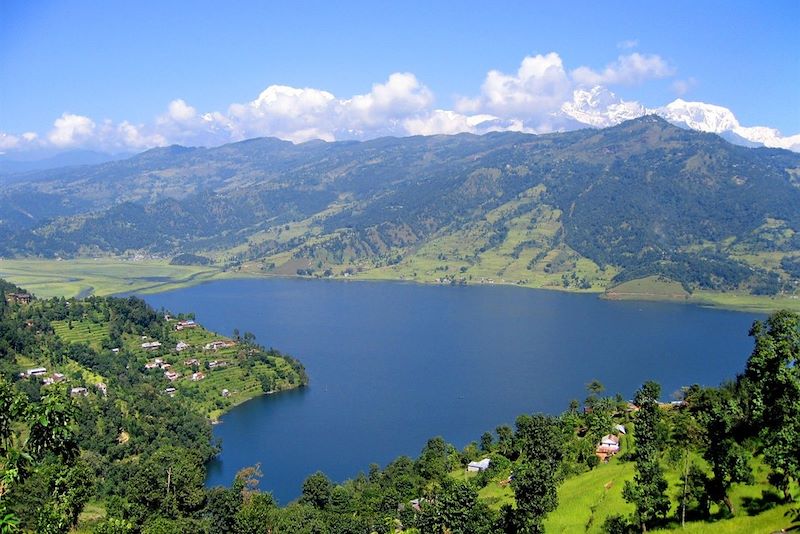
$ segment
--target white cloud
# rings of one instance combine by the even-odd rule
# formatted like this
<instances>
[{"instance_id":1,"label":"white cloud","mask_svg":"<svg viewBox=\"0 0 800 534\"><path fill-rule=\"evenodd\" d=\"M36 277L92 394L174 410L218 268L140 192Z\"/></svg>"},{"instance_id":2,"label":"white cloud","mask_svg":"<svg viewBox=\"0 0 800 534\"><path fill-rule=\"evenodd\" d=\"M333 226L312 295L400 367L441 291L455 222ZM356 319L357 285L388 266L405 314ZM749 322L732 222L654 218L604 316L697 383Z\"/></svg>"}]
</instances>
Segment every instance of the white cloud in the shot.
<instances>
[{"instance_id":1,"label":"white cloud","mask_svg":"<svg viewBox=\"0 0 800 534\"><path fill-rule=\"evenodd\" d=\"M480 134L492 131L527 131L521 120L505 120L489 114L463 115L454 111L437 109L428 114L407 119L403 123L406 133L412 135L426 135L468 133Z\"/></svg>"},{"instance_id":2,"label":"white cloud","mask_svg":"<svg viewBox=\"0 0 800 534\"><path fill-rule=\"evenodd\" d=\"M5 150L17 148L19 144L20 138L16 136L2 132L0 132L0 150Z\"/></svg>"},{"instance_id":3,"label":"white cloud","mask_svg":"<svg viewBox=\"0 0 800 534\"><path fill-rule=\"evenodd\" d=\"M488 73L481 89L481 95L475 98L464 98L458 101L456 108L462 112L484 112L507 118L515 118L523 120L529 127L537 130L545 128L551 114L559 109L560 105L571 96L572 85L559 55L555 53L525 57L515 74L506 74L494 69Z\"/></svg>"},{"instance_id":4,"label":"white cloud","mask_svg":"<svg viewBox=\"0 0 800 534\"><path fill-rule=\"evenodd\" d=\"M48 140L57 147L62 148L77 146L91 139L95 129L95 123L89 117L68 113L64 113L61 117L55 120L53 129L48 133Z\"/></svg>"},{"instance_id":5,"label":"white cloud","mask_svg":"<svg viewBox=\"0 0 800 534\"><path fill-rule=\"evenodd\" d=\"M606 66L602 72L597 72L588 67L582 66L572 71L572 77L577 83L585 86L606 85L635 85L650 79L662 78L670 76L674 73L674 69L663 59L657 55L645 55L636 53L623 56L619 56L616 61Z\"/></svg>"},{"instance_id":6,"label":"white cloud","mask_svg":"<svg viewBox=\"0 0 800 534\"><path fill-rule=\"evenodd\" d=\"M387 120L395 120L427 110L433 102L433 95L428 88L421 84L412 73L393 73L385 84L374 84L370 93L363 95L356 95L352 99L340 102L344 112L355 126L374 126Z\"/></svg>"}]
</instances>

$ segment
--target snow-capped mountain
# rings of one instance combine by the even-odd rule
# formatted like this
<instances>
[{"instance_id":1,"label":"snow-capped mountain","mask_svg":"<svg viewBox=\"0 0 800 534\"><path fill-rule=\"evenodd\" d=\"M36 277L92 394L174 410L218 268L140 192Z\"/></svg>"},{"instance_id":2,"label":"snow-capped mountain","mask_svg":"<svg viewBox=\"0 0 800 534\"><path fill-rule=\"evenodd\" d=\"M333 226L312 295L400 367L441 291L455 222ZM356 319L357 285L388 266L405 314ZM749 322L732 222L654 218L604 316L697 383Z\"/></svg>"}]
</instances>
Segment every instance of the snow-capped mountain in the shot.
<instances>
[{"instance_id":1,"label":"snow-capped mountain","mask_svg":"<svg viewBox=\"0 0 800 534\"><path fill-rule=\"evenodd\" d=\"M578 122L600 128L612 126L628 120L640 117L648 113L647 109L637 102L629 101L623 101L607 88L601 86L597 86L589 90L578 89L573 92L573 101L564 103L561 108L562 113Z\"/></svg>"},{"instance_id":2,"label":"snow-capped mountain","mask_svg":"<svg viewBox=\"0 0 800 534\"><path fill-rule=\"evenodd\" d=\"M623 100L604 87L598 86L589 90L581 89L574 91L572 102L565 103L560 110L562 114L581 123L595 127L606 127L647 114L656 114L677 125L695 130L719 134L731 142L748 146L762 146L787 149L800 152L800 134L784 137L777 129L766 127L746 127L741 125L729 108L701 102L689 102L682 99L678 99L663 107L649 109L636 102Z\"/></svg>"},{"instance_id":3,"label":"snow-capped mountain","mask_svg":"<svg viewBox=\"0 0 800 534\"><path fill-rule=\"evenodd\" d=\"M696 130L721 134L732 134L752 143L775 148L783 148L795 151L800 151L800 134L784 137L777 129L766 127L742 127L732 112L725 107L699 102L688 102L678 98L667 106L652 110L674 124L687 127ZM729 140L736 141L732 136L726 136Z\"/></svg>"}]
</instances>

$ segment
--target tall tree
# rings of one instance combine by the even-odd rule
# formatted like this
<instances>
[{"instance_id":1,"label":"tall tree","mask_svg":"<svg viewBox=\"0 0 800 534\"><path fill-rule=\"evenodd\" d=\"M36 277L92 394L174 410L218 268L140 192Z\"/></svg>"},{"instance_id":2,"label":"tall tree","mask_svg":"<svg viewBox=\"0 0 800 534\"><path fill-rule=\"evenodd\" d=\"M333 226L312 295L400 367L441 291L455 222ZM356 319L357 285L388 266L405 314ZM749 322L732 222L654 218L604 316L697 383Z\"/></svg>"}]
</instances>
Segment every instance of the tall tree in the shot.
<instances>
[{"instance_id":1,"label":"tall tree","mask_svg":"<svg viewBox=\"0 0 800 534\"><path fill-rule=\"evenodd\" d=\"M785 501L792 499L789 491L791 480L800 480L800 390L800 315L786 310L775 313L764 322L756 321L750 332L755 341L755 347L747 363L743 381L751 409L752 423L759 426L758 432L762 440L765 462L774 470L770 480L784 493Z\"/></svg>"},{"instance_id":2,"label":"tall tree","mask_svg":"<svg viewBox=\"0 0 800 534\"><path fill-rule=\"evenodd\" d=\"M624 499L636 506L634 517L643 532L647 532L648 525L658 518L664 518L669 509L669 499L666 493L668 485L659 462L658 453L657 431L661 416L658 400L661 392L660 385L649 380L637 391L634 402L640 408L637 414L634 433L636 448L636 471L633 482L626 481L623 491Z\"/></svg>"},{"instance_id":3,"label":"tall tree","mask_svg":"<svg viewBox=\"0 0 800 534\"><path fill-rule=\"evenodd\" d=\"M519 532L532 533L544 532L543 522L547 514L555 509L558 503L557 488L562 479L561 465L564 447L564 435L558 420L541 414L531 415L522 415L516 419L517 430L515 440L524 459L514 471L512 486L515 495L517 520L511 523L519 526Z\"/></svg>"}]
</instances>

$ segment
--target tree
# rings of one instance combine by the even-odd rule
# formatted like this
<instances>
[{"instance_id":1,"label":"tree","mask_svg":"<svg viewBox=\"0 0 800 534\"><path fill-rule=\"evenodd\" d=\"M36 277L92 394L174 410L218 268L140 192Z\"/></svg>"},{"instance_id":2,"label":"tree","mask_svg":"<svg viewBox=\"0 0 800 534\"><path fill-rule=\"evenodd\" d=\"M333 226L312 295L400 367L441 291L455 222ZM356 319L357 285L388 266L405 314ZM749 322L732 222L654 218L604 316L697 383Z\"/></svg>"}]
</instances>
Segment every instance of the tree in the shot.
<instances>
[{"instance_id":1,"label":"tree","mask_svg":"<svg viewBox=\"0 0 800 534\"><path fill-rule=\"evenodd\" d=\"M174 517L182 513L194 511L202 504L205 496L204 489L204 471L201 458L197 457L190 449L165 445L142 462L137 468L127 487L127 492L130 500L143 506L150 511L158 511L165 515Z\"/></svg>"},{"instance_id":2,"label":"tree","mask_svg":"<svg viewBox=\"0 0 800 534\"><path fill-rule=\"evenodd\" d=\"M482 434L480 440L480 447L481 451L488 452L492 450L493 442L493 437L491 433L487 431Z\"/></svg>"},{"instance_id":3,"label":"tree","mask_svg":"<svg viewBox=\"0 0 800 534\"><path fill-rule=\"evenodd\" d=\"M450 453L453 452L453 448L445 442L443 438L438 436L428 440L417 462L417 467L422 477L428 480L443 480L447 475L452 467L450 463Z\"/></svg>"},{"instance_id":4,"label":"tree","mask_svg":"<svg viewBox=\"0 0 800 534\"><path fill-rule=\"evenodd\" d=\"M547 459L548 458L538 458L526 459L515 469L512 482L513 489L517 506L516 512L518 516L516 523L517 532L535 534L544 532L543 524L547 514L556 509L558 502L557 489L561 479L559 471L559 465Z\"/></svg>"},{"instance_id":5,"label":"tree","mask_svg":"<svg viewBox=\"0 0 800 534\"><path fill-rule=\"evenodd\" d=\"M749 454L741 444L736 432L738 423L741 419L741 412L735 395L729 389L721 388L717 390L708 390L700 407L706 433L705 445L703 456L710 465L714 476L707 486L709 496L712 501L724 503L731 514L736 513L733 504L729 497L729 490L734 483L751 482L752 476L749 464Z\"/></svg>"},{"instance_id":6,"label":"tree","mask_svg":"<svg viewBox=\"0 0 800 534\"><path fill-rule=\"evenodd\" d=\"M317 509L322 510L326 508L330 502L332 489L332 483L323 472L319 471L309 476L303 483L302 490L302 495L300 499L301 503L310 505Z\"/></svg>"},{"instance_id":7,"label":"tree","mask_svg":"<svg viewBox=\"0 0 800 534\"><path fill-rule=\"evenodd\" d=\"M585 405L589 407L593 408L595 404L599 397L599 394L603 392L605 389L604 385L598 380L594 379L589 383L585 386L589 395L587 397L585 401Z\"/></svg>"},{"instance_id":8,"label":"tree","mask_svg":"<svg viewBox=\"0 0 800 534\"><path fill-rule=\"evenodd\" d=\"M635 520L644 533L648 527L655 519L665 517L670 505L669 499L665 492L668 486L659 462L658 453L657 431L661 416L658 401L661 391L660 385L649 380L637 391L634 402L640 409L637 415L634 433L636 446L636 471L633 482L626 481L623 491L625 500L634 504L636 508L634 515Z\"/></svg>"},{"instance_id":9,"label":"tree","mask_svg":"<svg viewBox=\"0 0 800 534\"><path fill-rule=\"evenodd\" d=\"M422 532L461 534L475 534L488 531L491 523L491 514L487 506L479 501L477 493L473 488L466 484L452 481L448 479L443 484L441 490L422 503L421 512L417 518L416 525Z\"/></svg>"},{"instance_id":10,"label":"tree","mask_svg":"<svg viewBox=\"0 0 800 534\"><path fill-rule=\"evenodd\" d=\"M41 402L30 403L25 412L25 418L29 425L29 433L27 447L34 458L41 459L48 453L53 453L68 461L75 458L78 452L78 447L72 425L73 423L74 408L68 399L58 392L54 391L49 391L41 397Z\"/></svg>"},{"instance_id":11,"label":"tree","mask_svg":"<svg viewBox=\"0 0 800 534\"><path fill-rule=\"evenodd\" d=\"M498 452L509 459L514 459L514 454L513 431L511 427L507 425L502 425L497 427L495 431L498 437L497 446L498 444Z\"/></svg>"},{"instance_id":12,"label":"tree","mask_svg":"<svg viewBox=\"0 0 800 534\"><path fill-rule=\"evenodd\" d=\"M800 405L797 401L800 396L800 315L786 310L775 313L764 322L756 321L750 331L750 335L755 341L755 347L748 361L742 382L750 404L752 423L757 428L763 443L763 452L766 463L774 470L770 480L783 492L786 502L792 499L789 491L791 480L800 480Z\"/></svg>"},{"instance_id":13,"label":"tree","mask_svg":"<svg viewBox=\"0 0 800 534\"><path fill-rule=\"evenodd\" d=\"M543 522L547 514L557 507L557 489L562 477L561 469L565 440L559 421L551 417L539 414L519 416L516 421L515 445L524 459L514 471L512 483L517 507L515 511L517 518L509 523L509 528L515 528L517 532L534 533L543 532Z\"/></svg>"}]
</instances>

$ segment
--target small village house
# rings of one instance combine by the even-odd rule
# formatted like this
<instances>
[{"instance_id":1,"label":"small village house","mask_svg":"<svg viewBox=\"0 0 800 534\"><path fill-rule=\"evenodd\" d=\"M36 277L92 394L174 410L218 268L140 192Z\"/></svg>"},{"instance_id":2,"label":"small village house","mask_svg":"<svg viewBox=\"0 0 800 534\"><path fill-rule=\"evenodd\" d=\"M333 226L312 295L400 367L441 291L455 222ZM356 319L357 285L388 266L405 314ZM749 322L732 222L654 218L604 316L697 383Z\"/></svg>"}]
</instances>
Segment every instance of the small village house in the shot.
<instances>
[{"instance_id":1,"label":"small village house","mask_svg":"<svg viewBox=\"0 0 800 534\"><path fill-rule=\"evenodd\" d=\"M46 374L46 368L42 367L38 367L36 368L28 369L24 374L24 376L29 377L35 377L42 376Z\"/></svg>"},{"instance_id":2,"label":"small village house","mask_svg":"<svg viewBox=\"0 0 800 534\"><path fill-rule=\"evenodd\" d=\"M616 435L609 434L602 437L600 442L596 448L596 454L602 461L606 461L620 450L620 444L619 446L620 439Z\"/></svg>"},{"instance_id":3,"label":"small village house","mask_svg":"<svg viewBox=\"0 0 800 534\"><path fill-rule=\"evenodd\" d=\"M169 371L165 371L164 376L170 381L174 381L178 379L180 375L176 372Z\"/></svg>"},{"instance_id":4,"label":"small village house","mask_svg":"<svg viewBox=\"0 0 800 534\"><path fill-rule=\"evenodd\" d=\"M484 471L489 467L491 461L489 458L485 458L479 461L474 461L470 462L467 466L467 471L471 472L475 472Z\"/></svg>"}]
</instances>

